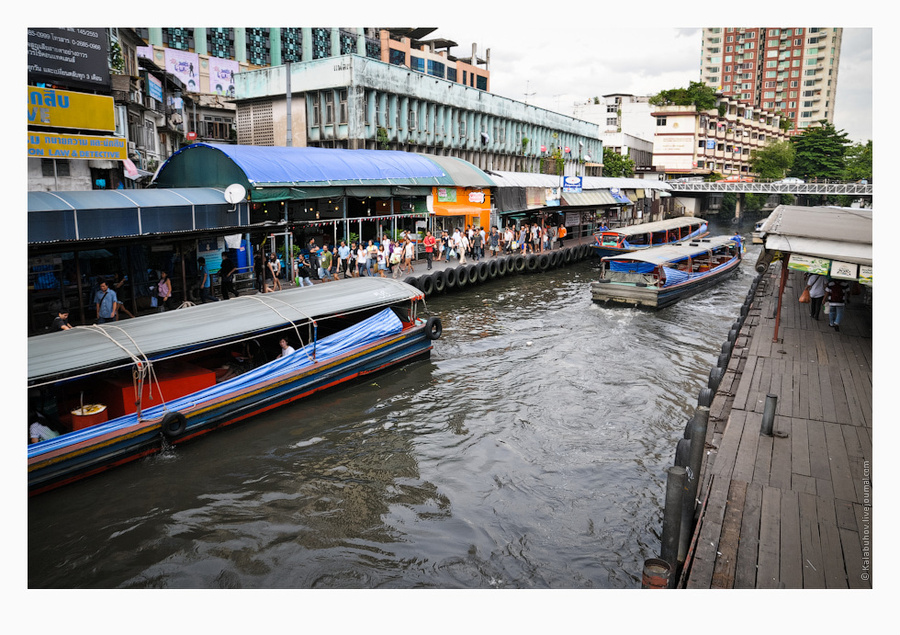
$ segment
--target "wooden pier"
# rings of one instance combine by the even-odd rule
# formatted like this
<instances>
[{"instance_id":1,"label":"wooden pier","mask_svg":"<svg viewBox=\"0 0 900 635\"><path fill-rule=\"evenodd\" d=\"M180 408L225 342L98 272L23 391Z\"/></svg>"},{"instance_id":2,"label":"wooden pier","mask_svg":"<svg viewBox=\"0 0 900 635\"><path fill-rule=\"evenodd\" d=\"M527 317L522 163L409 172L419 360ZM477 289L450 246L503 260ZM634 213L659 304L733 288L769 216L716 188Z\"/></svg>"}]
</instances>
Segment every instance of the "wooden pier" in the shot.
<instances>
[{"instance_id":1,"label":"wooden pier","mask_svg":"<svg viewBox=\"0 0 900 635\"><path fill-rule=\"evenodd\" d=\"M827 314L814 321L809 315L809 305L798 302L804 283L804 275L790 271L783 298L777 341L773 341L781 263L776 263L762 276L751 307L737 338L728 366L710 406L705 455L698 495L700 514L678 586L684 588L758 588L781 589L871 588L872 503L871 494L873 400L872 381L872 316L861 295L851 295L838 332L828 326ZM760 434L768 395L778 397L772 436Z\"/></svg>"}]
</instances>

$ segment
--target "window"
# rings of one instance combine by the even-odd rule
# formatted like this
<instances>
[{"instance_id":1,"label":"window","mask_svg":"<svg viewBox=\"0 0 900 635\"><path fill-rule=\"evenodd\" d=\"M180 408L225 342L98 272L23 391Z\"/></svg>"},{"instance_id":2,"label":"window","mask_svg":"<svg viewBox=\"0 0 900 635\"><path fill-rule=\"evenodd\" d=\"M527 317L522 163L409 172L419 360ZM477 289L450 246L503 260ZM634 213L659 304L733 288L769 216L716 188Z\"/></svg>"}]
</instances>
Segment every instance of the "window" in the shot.
<instances>
[{"instance_id":1,"label":"window","mask_svg":"<svg viewBox=\"0 0 900 635\"><path fill-rule=\"evenodd\" d=\"M41 159L42 176L48 177L61 176L70 177L69 160L46 159Z\"/></svg>"},{"instance_id":2,"label":"window","mask_svg":"<svg viewBox=\"0 0 900 635\"><path fill-rule=\"evenodd\" d=\"M445 78L445 66L443 63L432 60L428 60L428 74L436 77Z\"/></svg>"},{"instance_id":3,"label":"window","mask_svg":"<svg viewBox=\"0 0 900 635\"><path fill-rule=\"evenodd\" d=\"M312 96L312 126L318 126L321 124L320 105L319 95L315 92Z\"/></svg>"},{"instance_id":4,"label":"window","mask_svg":"<svg viewBox=\"0 0 900 635\"><path fill-rule=\"evenodd\" d=\"M348 123L348 115L347 96L348 92L345 88L339 91L339 101L340 99L339 107L339 123L344 124Z\"/></svg>"},{"instance_id":5,"label":"window","mask_svg":"<svg viewBox=\"0 0 900 635\"><path fill-rule=\"evenodd\" d=\"M417 114L414 107L411 107L408 112L408 129L411 131L416 129L417 123Z\"/></svg>"},{"instance_id":6,"label":"window","mask_svg":"<svg viewBox=\"0 0 900 635\"><path fill-rule=\"evenodd\" d=\"M657 117L656 120L656 126L659 127L663 127L667 125L667 118L665 117Z\"/></svg>"},{"instance_id":7,"label":"window","mask_svg":"<svg viewBox=\"0 0 900 635\"><path fill-rule=\"evenodd\" d=\"M410 69L425 73L425 62L424 58L419 58L414 56L410 56Z\"/></svg>"},{"instance_id":8,"label":"window","mask_svg":"<svg viewBox=\"0 0 900 635\"><path fill-rule=\"evenodd\" d=\"M325 125L332 125L334 122L334 93L328 90L325 94Z\"/></svg>"},{"instance_id":9,"label":"window","mask_svg":"<svg viewBox=\"0 0 900 635\"><path fill-rule=\"evenodd\" d=\"M479 75L476 79L476 88L483 91L487 91L487 77Z\"/></svg>"},{"instance_id":10,"label":"window","mask_svg":"<svg viewBox=\"0 0 900 635\"><path fill-rule=\"evenodd\" d=\"M606 118L606 125L609 126L617 126L618 124L618 120L616 117Z\"/></svg>"}]
</instances>

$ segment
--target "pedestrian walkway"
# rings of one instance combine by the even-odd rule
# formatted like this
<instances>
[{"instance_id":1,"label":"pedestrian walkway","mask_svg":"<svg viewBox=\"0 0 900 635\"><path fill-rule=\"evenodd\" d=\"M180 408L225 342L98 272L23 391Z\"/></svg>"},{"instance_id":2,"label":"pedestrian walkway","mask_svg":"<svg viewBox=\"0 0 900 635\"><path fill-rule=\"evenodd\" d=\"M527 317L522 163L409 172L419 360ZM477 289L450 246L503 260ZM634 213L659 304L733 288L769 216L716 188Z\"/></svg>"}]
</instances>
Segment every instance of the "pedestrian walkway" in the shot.
<instances>
[{"instance_id":1,"label":"pedestrian walkway","mask_svg":"<svg viewBox=\"0 0 900 635\"><path fill-rule=\"evenodd\" d=\"M775 342L775 311L782 266L777 262L762 278L747 317L736 340L731 359L710 406L705 463L701 472L700 517L680 582L687 588L871 588L872 489L871 485L873 406L872 375L872 316L861 295L852 295L838 332L828 326L827 315L815 322L798 298L804 286L804 275L790 271L784 293L777 338ZM772 436L759 434L768 395L778 397Z\"/></svg>"}]
</instances>

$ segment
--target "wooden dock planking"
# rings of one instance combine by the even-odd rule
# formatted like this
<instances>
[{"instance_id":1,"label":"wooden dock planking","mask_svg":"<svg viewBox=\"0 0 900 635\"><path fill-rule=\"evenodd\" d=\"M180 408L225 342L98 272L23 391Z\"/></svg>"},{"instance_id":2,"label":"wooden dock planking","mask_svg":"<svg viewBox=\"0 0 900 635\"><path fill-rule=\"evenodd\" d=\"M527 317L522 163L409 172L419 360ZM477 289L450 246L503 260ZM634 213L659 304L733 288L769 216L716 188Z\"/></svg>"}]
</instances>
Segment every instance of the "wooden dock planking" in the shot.
<instances>
[{"instance_id":1,"label":"wooden dock planking","mask_svg":"<svg viewBox=\"0 0 900 635\"><path fill-rule=\"evenodd\" d=\"M827 327L827 315L815 322L796 300L802 286L800 276L792 271L785 292L778 341L774 343L774 298L780 273L763 278L771 284L760 284L751 314L745 321L728 367L728 379L721 382L715 401L718 432L711 425L707 436L718 444L703 470L714 474L707 498L707 511L698 540L698 558L686 577L688 588L871 588L871 488L868 482L872 454L871 315L862 309L846 312L841 333ZM773 437L759 434L768 393L778 395Z\"/></svg>"}]
</instances>

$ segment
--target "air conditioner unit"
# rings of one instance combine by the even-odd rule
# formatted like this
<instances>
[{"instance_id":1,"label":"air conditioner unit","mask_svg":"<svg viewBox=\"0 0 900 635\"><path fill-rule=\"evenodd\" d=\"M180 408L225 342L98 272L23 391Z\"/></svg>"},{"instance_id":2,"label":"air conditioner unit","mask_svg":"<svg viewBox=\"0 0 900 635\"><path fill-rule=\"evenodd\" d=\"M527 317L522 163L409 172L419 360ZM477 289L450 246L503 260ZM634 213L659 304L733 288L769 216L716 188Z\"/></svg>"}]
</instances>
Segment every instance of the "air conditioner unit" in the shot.
<instances>
[{"instance_id":1,"label":"air conditioner unit","mask_svg":"<svg viewBox=\"0 0 900 635\"><path fill-rule=\"evenodd\" d=\"M129 155L134 154L136 151L135 143L132 141L128 141L127 144L127 151Z\"/></svg>"}]
</instances>

